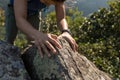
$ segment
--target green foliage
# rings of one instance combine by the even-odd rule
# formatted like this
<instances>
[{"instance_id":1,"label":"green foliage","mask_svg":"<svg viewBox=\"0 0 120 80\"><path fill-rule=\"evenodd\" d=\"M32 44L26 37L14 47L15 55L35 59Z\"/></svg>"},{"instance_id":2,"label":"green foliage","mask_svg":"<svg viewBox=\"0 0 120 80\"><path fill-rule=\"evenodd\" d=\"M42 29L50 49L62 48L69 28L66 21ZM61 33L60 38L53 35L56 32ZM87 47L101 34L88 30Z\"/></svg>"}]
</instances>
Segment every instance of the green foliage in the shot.
<instances>
[{"instance_id":1,"label":"green foliage","mask_svg":"<svg viewBox=\"0 0 120 80\"><path fill-rule=\"evenodd\" d=\"M4 40L5 36L5 29L4 25L5 21L4 10L0 8L0 40ZM24 35L19 32L19 33L15 41L15 45L21 48L21 50L25 47L27 42Z\"/></svg>"},{"instance_id":2,"label":"green foliage","mask_svg":"<svg viewBox=\"0 0 120 80\"><path fill-rule=\"evenodd\" d=\"M69 24L69 28L71 29L73 36L76 40L79 46L79 52L86 56L88 58L93 62L95 63L98 68L110 74L116 79L120 79L120 68L119 70L120 64L120 28L120 2L116 0L116 1L109 2L109 6L110 6L108 9L104 8L99 9L98 12L95 12L92 14L87 18L82 16L82 13L80 12L76 9L73 10L71 9L67 11L67 16L66 16L68 24ZM58 35L58 30L55 30L58 28L55 28L57 27L55 19L55 13L50 13L46 18L45 22L47 22L47 25L52 25L48 27L46 27L48 32L52 32L56 34L57 33Z\"/></svg>"},{"instance_id":3,"label":"green foliage","mask_svg":"<svg viewBox=\"0 0 120 80\"><path fill-rule=\"evenodd\" d=\"M120 2L118 1L113 1L115 2L110 2L109 5L110 5L109 9L101 8L103 9L98 10L98 12L94 12L88 19L86 19L79 29L79 31L80 32L76 33L80 35L76 36L77 37L79 38L77 42L79 42L79 48L80 52L87 56L90 60L91 60L102 70L110 74L114 77L120 79L120 68L119 70L120 64L120 31Z\"/></svg>"},{"instance_id":4,"label":"green foliage","mask_svg":"<svg viewBox=\"0 0 120 80\"><path fill-rule=\"evenodd\" d=\"M4 15L4 11L0 8L0 26L1 28L4 24L4 19L5 19Z\"/></svg>"},{"instance_id":5,"label":"green foliage","mask_svg":"<svg viewBox=\"0 0 120 80\"><path fill-rule=\"evenodd\" d=\"M3 36L5 33L3 26L4 26L4 18L5 20L4 16L4 12L0 7L0 39L3 40Z\"/></svg>"},{"instance_id":6,"label":"green foliage","mask_svg":"<svg viewBox=\"0 0 120 80\"><path fill-rule=\"evenodd\" d=\"M2 36L6 33L5 32L3 27L0 27L0 40L3 40L4 38L4 36Z\"/></svg>"},{"instance_id":7,"label":"green foliage","mask_svg":"<svg viewBox=\"0 0 120 80\"><path fill-rule=\"evenodd\" d=\"M42 27L41 31L42 31L46 33L50 33L57 34L58 36L59 33L57 25L55 16L55 12L51 12L50 14L49 12L49 16L48 14L44 19L43 18L41 22L43 23L41 23Z\"/></svg>"},{"instance_id":8,"label":"green foliage","mask_svg":"<svg viewBox=\"0 0 120 80\"><path fill-rule=\"evenodd\" d=\"M79 12L77 8L73 10L71 9L70 8L67 12L67 16L66 16L68 24L73 36L78 44L79 46L79 52L84 55L88 58L94 63L95 63L98 68L110 74L116 79L120 80L120 68L119 70L120 64L120 3L118 0L114 0L109 2L109 7L108 9L104 8L99 9L98 12L95 12L92 14L87 18L82 16L82 12ZM42 29L43 32L48 32L59 35L60 33L56 24L55 12L51 12L51 13L47 15L45 19L43 20L42 21L41 25L43 26ZM25 47L27 42L23 36L23 34L19 34L15 42L15 45L19 46L22 50ZM0 17L0 25L1 26L4 20L4 18L1 18L1 14ZM1 31L5 31L0 26L0 35L1 34L5 33ZM0 38L1 40L1 35Z\"/></svg>"},{"instance_id":9,"label":"green foliage","mask_svg":"<svg viewBox=\"0 0 120 80\"><path fill-rule=\"evenodd\" d=\"M81 24L82 26L82 22L87 18L82 17L82 12L79 12L77 8L73 10L71 9L70 8L67 12L67 14L66 18L69 25L70 30L71 28L72 33L74 36L77 35L77 31L80 31L78 29ZM42 22L42 27L43 25L42 30L43 32L47 32L59 35L60 33L61 32L57 29L60 27L57 27L56 19L55 14L55 12L51 12L51 14L50 12Z\"/></svg>"},{"instance_id":10,"label":"green foliage","mask_svg":"<svg viewBox=\"0 0 120 80\"><path fill-rule=\"evenodd\" d=\"M14 45L20 48L22 52L27 46L27 41L25 35L20 32L19 32L17 37L16 38L15 43L14 41Z\"/></svg>"},{"instance_id":11,"label":"green foliage","mask_svg":"<svg viewBox=\"0 0 120 80\"><path fill-rule=\"evenodd\" d=\"M5 36L5 26L4 28L5 21L4 10L0 8L0 40L4 40ZM25 47L27 42L24 35L20 33L19 33L15 41L15 45L21 48L22 49Z\"/></svg>"}]
</instances>

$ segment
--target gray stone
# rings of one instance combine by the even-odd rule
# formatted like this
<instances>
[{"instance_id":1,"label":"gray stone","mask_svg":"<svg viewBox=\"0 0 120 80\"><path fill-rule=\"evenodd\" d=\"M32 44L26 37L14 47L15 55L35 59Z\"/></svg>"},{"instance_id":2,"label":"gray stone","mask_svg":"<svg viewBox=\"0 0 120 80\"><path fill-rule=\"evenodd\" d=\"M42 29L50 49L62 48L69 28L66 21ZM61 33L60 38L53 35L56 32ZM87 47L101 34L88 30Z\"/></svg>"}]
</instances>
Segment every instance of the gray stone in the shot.
<instances>
[{"instance_id":1,"label":"gray stone","mask_svg":"<svg viewBox=\"0 0 120 80\"><path fill-rule=\"evenodd\" d=\"M50 52L51 56L52 55L50 58L43 52L45 57L41 58L39 52L38 54L37 49L34 45L26 49L22 57L25 64L27 70L32 79L33 80L112 80L110 76L102 71L101 71L90 61L84 56L77 52L73 52L69 44L65 39L61 38L60 40L59 38L59 43L62 45L62 49L58 49L57 48L58 52L56 55Z\"/></svg>"},{"instance_id":2,"label":"gray stone","mask_svg":"<svg viewBox=\"0 0 120 80\"><path fill-rule=\"evenodd\" d=\"M20 52L18 48L7 43L2 41L0 41L0 80L31 80L24 66L24 64L20 56Z\"/></svg>"}]
</instances>

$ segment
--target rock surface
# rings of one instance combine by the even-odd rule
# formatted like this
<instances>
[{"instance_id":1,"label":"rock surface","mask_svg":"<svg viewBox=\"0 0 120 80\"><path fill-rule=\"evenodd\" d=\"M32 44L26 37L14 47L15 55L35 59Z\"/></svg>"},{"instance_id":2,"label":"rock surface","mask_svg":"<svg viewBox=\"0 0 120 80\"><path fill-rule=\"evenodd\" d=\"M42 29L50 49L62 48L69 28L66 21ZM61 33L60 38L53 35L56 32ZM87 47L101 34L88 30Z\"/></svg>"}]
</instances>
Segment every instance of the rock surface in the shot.
<instances>
[{"instance_id":1,"label":"rock surface","mask_svg":"<svg viewBox=\"0 0 120 80\"><path fill-rule=\"evenodd\" d=\"M7 43L2 41L0 41L0 80L31 80L24 66L24 64L21 58L20 57L20 52L18 48Z\"/></svg>"},{"instance_id":2,"label":"rock surface","mask_svg":"<svg viewBox=\"0 0 120 80\"><path fill-rule=\"evenodd\" d=\"M77 52L73 52L69 44L65 39L61 38L60 40L59 38L59 43L61 44L63 48L61 49L57 49L58 51L57 55L53 55L55 54L51 53L52 56L49 59L44 53L44 58L41 58L38 52L37 53L37 49L34 45L25 50L25 51L22 57L25 64L27 70L32 79L33 80L112 80L109 76L109 75L101 71L90 61L84 56Z\"/></svg>"}]
</instances>

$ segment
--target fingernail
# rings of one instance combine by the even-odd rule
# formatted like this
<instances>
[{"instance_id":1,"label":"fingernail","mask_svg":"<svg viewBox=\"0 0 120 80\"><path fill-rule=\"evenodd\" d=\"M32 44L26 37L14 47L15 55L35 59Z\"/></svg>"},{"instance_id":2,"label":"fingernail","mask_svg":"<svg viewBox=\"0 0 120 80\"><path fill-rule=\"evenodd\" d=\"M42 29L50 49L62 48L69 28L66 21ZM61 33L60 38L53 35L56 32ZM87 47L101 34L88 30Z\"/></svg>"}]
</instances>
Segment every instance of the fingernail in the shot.
<instances>
[{"instance_id":1,"label":"fingernail","mask_svg":"<svg viewBox=\"0 0 120 80\"><path fill-rule=\"evenodd\" d=\"M62 46L59 46L60 49L62 49Z\"/></svg>"},{"instance_id":2,"label":"fingernail","mask_svg":"<svg viewBox=\"0 0 120 80\"><path fill-rule=\"evenodd\" d=\"M53 53L56 53L56 50L54 50Z\"/></svg>"},{"instance_id":3,"label":"fingernail","mask_svg":"<svg viewBox=\"0 0 120 80\"><path fill-rule=\"evenodd\" d=\"M51 57L50 53L49 55L48 53L48 57Z\"/></svg>"},{"instance_id":4,"label":"fingernail","mask_svg":"<svg viewBox=\"0 0 120 80\"><path fill-rule=\"evenodd\" d=\"M43 58L43 56L40 57Z\"/></svg>"}]
</instances>

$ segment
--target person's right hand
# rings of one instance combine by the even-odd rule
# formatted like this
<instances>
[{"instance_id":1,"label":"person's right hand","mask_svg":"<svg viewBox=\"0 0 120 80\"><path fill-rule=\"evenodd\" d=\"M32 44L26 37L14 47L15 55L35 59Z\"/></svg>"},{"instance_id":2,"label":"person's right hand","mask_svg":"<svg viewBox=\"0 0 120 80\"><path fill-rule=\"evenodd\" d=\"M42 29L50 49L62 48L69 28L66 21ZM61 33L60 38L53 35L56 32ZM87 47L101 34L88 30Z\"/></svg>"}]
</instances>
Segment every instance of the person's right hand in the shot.
<instances>
[{"instance_id":1,"label":"person's right hand","mask_svg":"<svg viewBox=\"0 0 120 80\"><path fill-rule=\"evenodd\" d=\"M55 47L62 48L62 46L58 42L57 36L53 34L47 33L45 34L41 32L38 32L37 35L34 37L34 42L38 49L39 54L40 53L41 57L43 57L42 50L44 50L44 53L46 53L48 55L49 58L51 55L50 55L50 51L52 51L53 53L56 53L57 52L56 50ZM48 50L48 49L50 49ZM51 50L49 51L49 50Z\"/></svg>"}]
</instances>

